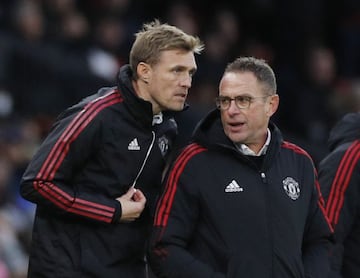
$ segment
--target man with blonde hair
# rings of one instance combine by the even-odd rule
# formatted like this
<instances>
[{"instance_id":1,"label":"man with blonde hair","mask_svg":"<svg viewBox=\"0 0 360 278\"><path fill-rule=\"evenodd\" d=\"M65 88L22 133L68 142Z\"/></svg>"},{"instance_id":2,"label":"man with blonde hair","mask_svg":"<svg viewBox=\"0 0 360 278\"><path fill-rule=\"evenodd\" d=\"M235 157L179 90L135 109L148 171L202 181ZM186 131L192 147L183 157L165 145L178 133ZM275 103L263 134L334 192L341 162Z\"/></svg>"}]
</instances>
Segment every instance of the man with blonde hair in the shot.
<instances>
[{"instance_id":1,"label":"man with blonde hair","mask_svg":"<svg viewBox=\"0 0 360 278\"><path fill-rule=\"evenodd\" d=\"M72 278L76 277L137 278L145 277L145 253L148 233L152 222L152 207L161 183L162 173L178 128L172 114L184 110L186 98L192 83L192 78L197 68L194 54L200 54L204 46L199 39L173 26L155 21L143 25L142 29L137 33L129 56L130 64L121 66L118 77L118 86L110 88L101 88L97 93L86 98L63 112L56 120L50 132L27 167L21 182L21 195L26 199L37 204L28 274L28 278L51 277Z\"/></svg>"}]
</instances>

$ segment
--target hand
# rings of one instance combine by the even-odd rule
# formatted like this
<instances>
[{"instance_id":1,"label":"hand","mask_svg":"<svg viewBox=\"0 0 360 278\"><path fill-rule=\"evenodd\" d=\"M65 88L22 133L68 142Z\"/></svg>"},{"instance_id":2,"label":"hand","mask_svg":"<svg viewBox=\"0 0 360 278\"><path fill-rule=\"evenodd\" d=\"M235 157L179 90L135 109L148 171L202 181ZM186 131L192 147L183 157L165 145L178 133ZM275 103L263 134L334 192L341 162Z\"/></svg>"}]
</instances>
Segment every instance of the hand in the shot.
<instances>
[{"instance_id":1,"label":"hand","mask_svg":"<svg viewBox=\"0 0 360 278\"><path fill-rule=\"evenodd\" d=\"M116 200L120 202L122 210L122 214L120 220L124 222L133 221L140 216L145 206L146 200L146 198L142 192L138 189L133 188L131 187L125 194L118 198Z\"/></svg>"}]
</instances>

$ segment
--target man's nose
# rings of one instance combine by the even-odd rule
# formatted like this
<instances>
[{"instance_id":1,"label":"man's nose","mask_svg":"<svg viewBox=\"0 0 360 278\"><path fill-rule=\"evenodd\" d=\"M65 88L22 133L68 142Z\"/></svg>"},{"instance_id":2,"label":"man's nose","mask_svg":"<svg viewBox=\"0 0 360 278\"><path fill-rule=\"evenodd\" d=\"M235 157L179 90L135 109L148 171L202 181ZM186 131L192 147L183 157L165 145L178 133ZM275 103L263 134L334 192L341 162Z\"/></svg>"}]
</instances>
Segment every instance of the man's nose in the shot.
<instances>
[{"instance_id":1,"label":"man's nose","mask_svg":"<svg viewBox=\"0 0 360 278\"><path fill-rule=\"evenodd\" d=\"M237 113L241 110L236 104L234 99L231 99L229 109L228 107L228 112L234 114L232 113Z\"/></svg>"},{"instance_id":2,"label":"man's nose","mask_svg":"<svg viewBox=\"0 0 360 278\"><path fill-rule=\"evenodd\" d=\"M182 87L183 86L189 88L191 87L192 83L192 76L188 74L185 74L181 79L180 83Z\"/></svg>"}]
</instances>

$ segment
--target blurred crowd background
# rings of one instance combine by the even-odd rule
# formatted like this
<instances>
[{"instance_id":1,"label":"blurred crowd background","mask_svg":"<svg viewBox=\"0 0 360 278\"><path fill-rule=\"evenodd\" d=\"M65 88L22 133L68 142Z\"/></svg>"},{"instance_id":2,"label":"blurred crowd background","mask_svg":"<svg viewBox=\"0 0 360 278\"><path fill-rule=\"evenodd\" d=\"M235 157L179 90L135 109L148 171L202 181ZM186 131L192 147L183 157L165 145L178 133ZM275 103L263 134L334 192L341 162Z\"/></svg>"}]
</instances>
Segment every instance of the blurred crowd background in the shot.
<instances>
[{"instance_id":1,"label":"blurred crowd background","mask_svg":"<svg viewBox=\"0 0 360 278\"><path fill-rule=\"evenodd\" d=\"M285 138L298 144L310 153L316 164L327 152L326 142L330 128L345 113L359 110L360 96L360 0L309 0L297 1L281 0L223 1L107 0L0 0L0 278L25 278L34 206L19 197L19 180L29 160L48 131L55 118L62 110L102 87L116 85L116 77L119 67L128 61L128 54L136 32L143 24L156 18L175 25L192 34L200 37L207 48L197 59L199 69L194 78L188 101L190 108L178 118L180 133L178 147L185 143L198 120L214 107L214 98L218 92L218 83L226 64L238 56L250 55L267 60L277 75L280 100L279 110L273 119L283 132Z\"/></svg>"}]
</instances>

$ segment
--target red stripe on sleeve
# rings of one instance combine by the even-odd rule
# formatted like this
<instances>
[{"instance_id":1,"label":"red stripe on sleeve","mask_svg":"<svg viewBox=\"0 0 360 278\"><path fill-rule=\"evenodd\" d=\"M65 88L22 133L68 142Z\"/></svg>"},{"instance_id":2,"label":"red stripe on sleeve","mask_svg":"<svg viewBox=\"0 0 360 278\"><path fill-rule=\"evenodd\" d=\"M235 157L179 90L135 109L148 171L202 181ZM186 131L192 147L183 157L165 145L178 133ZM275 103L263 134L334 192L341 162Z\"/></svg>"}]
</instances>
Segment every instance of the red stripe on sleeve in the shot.
<instances>
[{"instance_id":1,"label":"red stripe on sleeve","mask_svg":"<svg viewBox=\"0 0 360 278\"><path fill-rule=\"evenodd\" d=\"M69 145L78 137L73 134L78 130L77 136L98 113L102 109L117 102L121 102L121 99L118 94L114 94L114 92L103 98L97 99L90 103L81 111L77 115L62 134L54 146L38 174L38 178L47 179L52 179L51 174L54 174L54 165L59 158L61 157L62 153L67 153ZM59 160L62 162L63 157ZM82 127L80 130L80 126Z\"/></svg>"},{"instance_id":2,"label":"red stripe on sleeve","mask_svg":"<svg viewBox=\"0 0 360 278\"><path fill-rule=\"evenodd\" d=\"M333 231L333 228L329 219L326 213L325 204L325 202L321 193L320 185L318 181L316 168L314 168L314 174L316 177L315 182L315 186L319 197L318 198L318 205L323 214L328 226L331 231ZM299 154L305 155L307 157L312 161L313 161L310 155L304 150L300 147L292 143L285 141L284 142L282 146L285 148L290 149L294 151Z\"/></svg>"},{"instance_id":3,"label":"red stripe on sleeve","mask_svg":"<svg viewBox=\"0 0 360 278\"><path fill-rule=\"evenodd\" d=\"M72 204L71 200L69 199L65 199L64 196L66 195L59 195L57 198L50 190L49 192L49 188L54 187L54 185L50 183L48 187L44 187L43 190L39 191L39 193L59 207L69 212L75 213L76 214L85 216L101 221L109 223L111 223L112 219L113 213L107 213L102 210L93 209L86 206L82 206L75 203ZM112 208L108 208L105 210L113 209L114 212L114 209ZM72 200L74 200L73 197Z\"/></svg>"},{"instance_id":4,"label":"red stripe on sleeve","mask_svg":"<svg viewBox=\"0 0 360 278\"><path fill-rule=\"evenodd\" d=\"M334 180L331 186L331 189L327 203L326 210L328 216L331 223L336 224L338 223L339 215L344 202L345 194L347 188L350 182L351 177L360 156L360 141L355 141L348 149L345 153L339 164Z\"/></svg>"},{"instance_id":5,"label":"red stripe on sleeve","mask_svg":"<svg viewBox=\"0 0 360 278\"><path fill-rule=\"evenodd\" d=\"M187 147L182 152L177 159L169 175L165 188L164 193L163 193L158 205L154 223L157 226L161 226L159 225L165 226L167 225L168 217L171 209L177 186L179 178L188 161L195 155L206 150L206 149L196 144L192 144Z\"/></svg>"},{"instance_id":6,"label":"red stripe on sleeve","mask_svg":"<svg viewBox=\"0 0 360 278\"><path fill-rule=\"evenodd\" d=\"M333 232L333 225L332 227L331 222L328 217L326 213L325 204L324 198L323 197L321 193L321 190L320 185L318 180L317 178L315 183L319 198L318 199L318 205L324 217L331 232Z\"/></svg>"},{"instance_id":7,"label":"red stripe on sleeve","mask_svg":"<svg viewBox=\"0 0 360 278\"><path fill-rule=\"evenodd\" d=\"M55 185L52 181L57 171L68 152L71 144L94 118L102 110L111 105L122 102L121 96L115 91L114 91L89 103L72 121L59 138L46 159L33 184L35 189L46 198L62 209L81 215L101 221L110 222L112 221L112 216L115 210L114 208L106 206L85 200L73 197L68 194Z\"/></svg>"},{"instance_id":8,"label":"red stripe on sleeve","mask_svg":"<svg viewBox=\"0 0 360 278\"><path fill-rule=\"evenodd\" d=\"M312 160L311 156L303 149L296 145L292 143L285 141L284 141L282 145L282 147L293 150L295 152L299 154L302 154L306 156Z\"/></svg>"}]
</instances>

